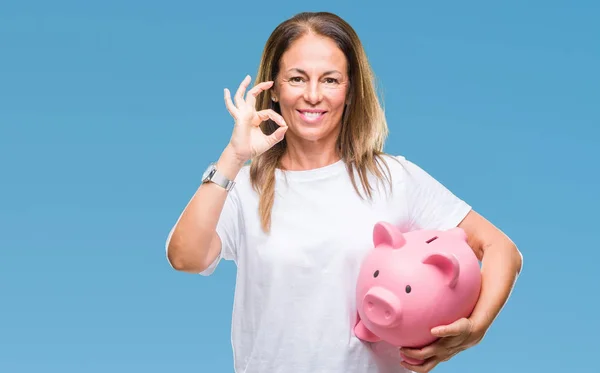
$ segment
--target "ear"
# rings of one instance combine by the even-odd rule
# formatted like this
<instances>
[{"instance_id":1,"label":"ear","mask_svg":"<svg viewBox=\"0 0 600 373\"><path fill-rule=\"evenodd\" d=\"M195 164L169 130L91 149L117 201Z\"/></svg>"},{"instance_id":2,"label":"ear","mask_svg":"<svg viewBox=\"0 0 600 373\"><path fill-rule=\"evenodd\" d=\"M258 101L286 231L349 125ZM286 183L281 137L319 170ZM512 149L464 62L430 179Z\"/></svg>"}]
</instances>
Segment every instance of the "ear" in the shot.
<instances>
[{"instance_id":1,"label":"ear","mask_svg":"<svg viewBox=\"0 0 600 373\"><path fill-rule=\"evenodd\" d=\"M423 259L422 263L435 266L444 274L447 279L447 284L450 288L454 288L456 286L460 272L460 266L457 258L453 255L439 252L430 254Z\"/></svg>"},{"instance_id":2,"label":"ear","mask_svg":"<svg viewBox=\"0 0 600 373\"><path fill-rule=\"evenodd\" d=\"M467 237L466 233L463 229L459 227L455 227L448 230L446 232L454 236L458 237L466 242L467 241Z\"/></svg>"},{"instance_id":3,"label":"ear","mask_svg":"<svg viewBox=\"0 0 600 373\"><path fill-rule=\"evenodd\" d=\"M375 247L382 245L386 245L393 249L397 249L403 246L406 242L405 238L401 231L391 224L386 222L379 222L374 226L373 235L373 240Z\"/></svg>"}]
</instances>

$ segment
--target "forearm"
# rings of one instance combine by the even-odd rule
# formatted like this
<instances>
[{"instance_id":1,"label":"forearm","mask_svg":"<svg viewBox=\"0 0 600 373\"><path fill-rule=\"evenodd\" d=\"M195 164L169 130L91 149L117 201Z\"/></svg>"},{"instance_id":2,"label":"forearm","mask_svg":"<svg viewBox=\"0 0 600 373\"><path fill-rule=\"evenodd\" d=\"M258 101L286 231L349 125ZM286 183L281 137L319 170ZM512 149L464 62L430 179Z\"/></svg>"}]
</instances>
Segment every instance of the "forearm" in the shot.
<instances>
[{"instance_id":1,"label":"forearm","mask_svg":"<svg viewBox=\"0 0 600 373\"><path fill-rule=\"evenodd\" d=\"M227 191L214 183L206 183L199 187L182 214L176 226L169 242L168 251L169 259L175 268L201 268L206 260L215 232L217 224L227 196ZM229 179L233 180L243 165L237 161L230 150L226 148L217 162L217 169Z\"/></svg>"},{"instance_id":2,"label":"forearm","mask_svg":"<svg viewBox=\"0 0 600 373\"><path fill-rule=\"evenodd\" d=\"M479 299L473 312L470 318L473 323L474 329L484 334L498 315L508 299L522 268L522 256L518 249L508 238L505 237L490 244L483 249L482 266L482 286Z\"/></svg>"}]
</instances>

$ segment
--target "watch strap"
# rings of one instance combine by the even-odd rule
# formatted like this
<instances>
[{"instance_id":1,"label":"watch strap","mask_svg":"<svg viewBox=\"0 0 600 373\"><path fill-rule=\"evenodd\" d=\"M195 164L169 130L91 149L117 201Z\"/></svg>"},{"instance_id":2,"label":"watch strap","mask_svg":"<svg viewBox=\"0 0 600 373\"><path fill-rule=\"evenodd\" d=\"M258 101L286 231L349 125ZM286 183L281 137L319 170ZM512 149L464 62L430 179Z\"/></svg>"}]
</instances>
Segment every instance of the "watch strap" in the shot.
<instances>
[{"instance_id":1,"label":"watch strap","mask_svg":"<svg viewBox=\"0 0 600 373\"><path fill-rule=\"evenodd\" d=\"M207 175L206 182L211 182L216 184L220 186L226 190L229 191L234 187L236 181L230 180L218 171L215 165L212 165L212 167L209 174Z\"/></svg>"}]
</instances>

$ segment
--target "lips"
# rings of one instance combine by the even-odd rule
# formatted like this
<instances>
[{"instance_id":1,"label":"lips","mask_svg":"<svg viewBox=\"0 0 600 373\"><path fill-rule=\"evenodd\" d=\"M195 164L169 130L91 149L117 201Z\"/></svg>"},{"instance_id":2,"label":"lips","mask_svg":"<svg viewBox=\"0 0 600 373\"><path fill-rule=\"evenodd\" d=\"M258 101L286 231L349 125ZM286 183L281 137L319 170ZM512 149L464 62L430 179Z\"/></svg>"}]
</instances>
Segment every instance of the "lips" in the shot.
<instances>
[{"instance_id":1,"label":"lips","mask_svg":"<svg viewBox=\"0 0 600 373\"><path fill-rule=\"evenodd\" d=\"M300 109L298 111L303 120L310 123L315 123L321 120L326 112L325 110L313 109Z\"/></svg>"}]
</instances>

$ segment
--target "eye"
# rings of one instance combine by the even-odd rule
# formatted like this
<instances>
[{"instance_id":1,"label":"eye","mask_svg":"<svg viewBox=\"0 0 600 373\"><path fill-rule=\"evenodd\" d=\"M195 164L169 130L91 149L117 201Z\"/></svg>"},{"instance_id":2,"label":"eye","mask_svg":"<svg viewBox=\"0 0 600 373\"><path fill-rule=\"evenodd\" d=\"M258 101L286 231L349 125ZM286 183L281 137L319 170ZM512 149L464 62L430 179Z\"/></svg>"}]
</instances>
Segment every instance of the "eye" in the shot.
<instances>
[{"instance_id":1,"label":"eye","mask_svg":"<svg viewBox=\"0 0 600 373\"><path fill-rule=\"evenodd\" d=\"M333 84L338 82L338 80L334 78L325 78L326 83Z\"/></svg>"},{"instance_id":2,"label":"eye","mask_svg":"<svg viewBox=\"0 0 600 373\"><path fill-rule=\"evenodd\" d=\"M410 293L411 291L411 287L410 285L406 285L405 291L407 292L405 293Z\"/></svg>"},{"instance_id":3,"label":"eye","mask_svg":"<svg viewBox=\"0 0 600 373\"><path fill-rule=\"evenodd\" d=\"M379 273L379 270L376 270L373 275L374 278L378 277Z\"/></svg>"}]
</instances>

